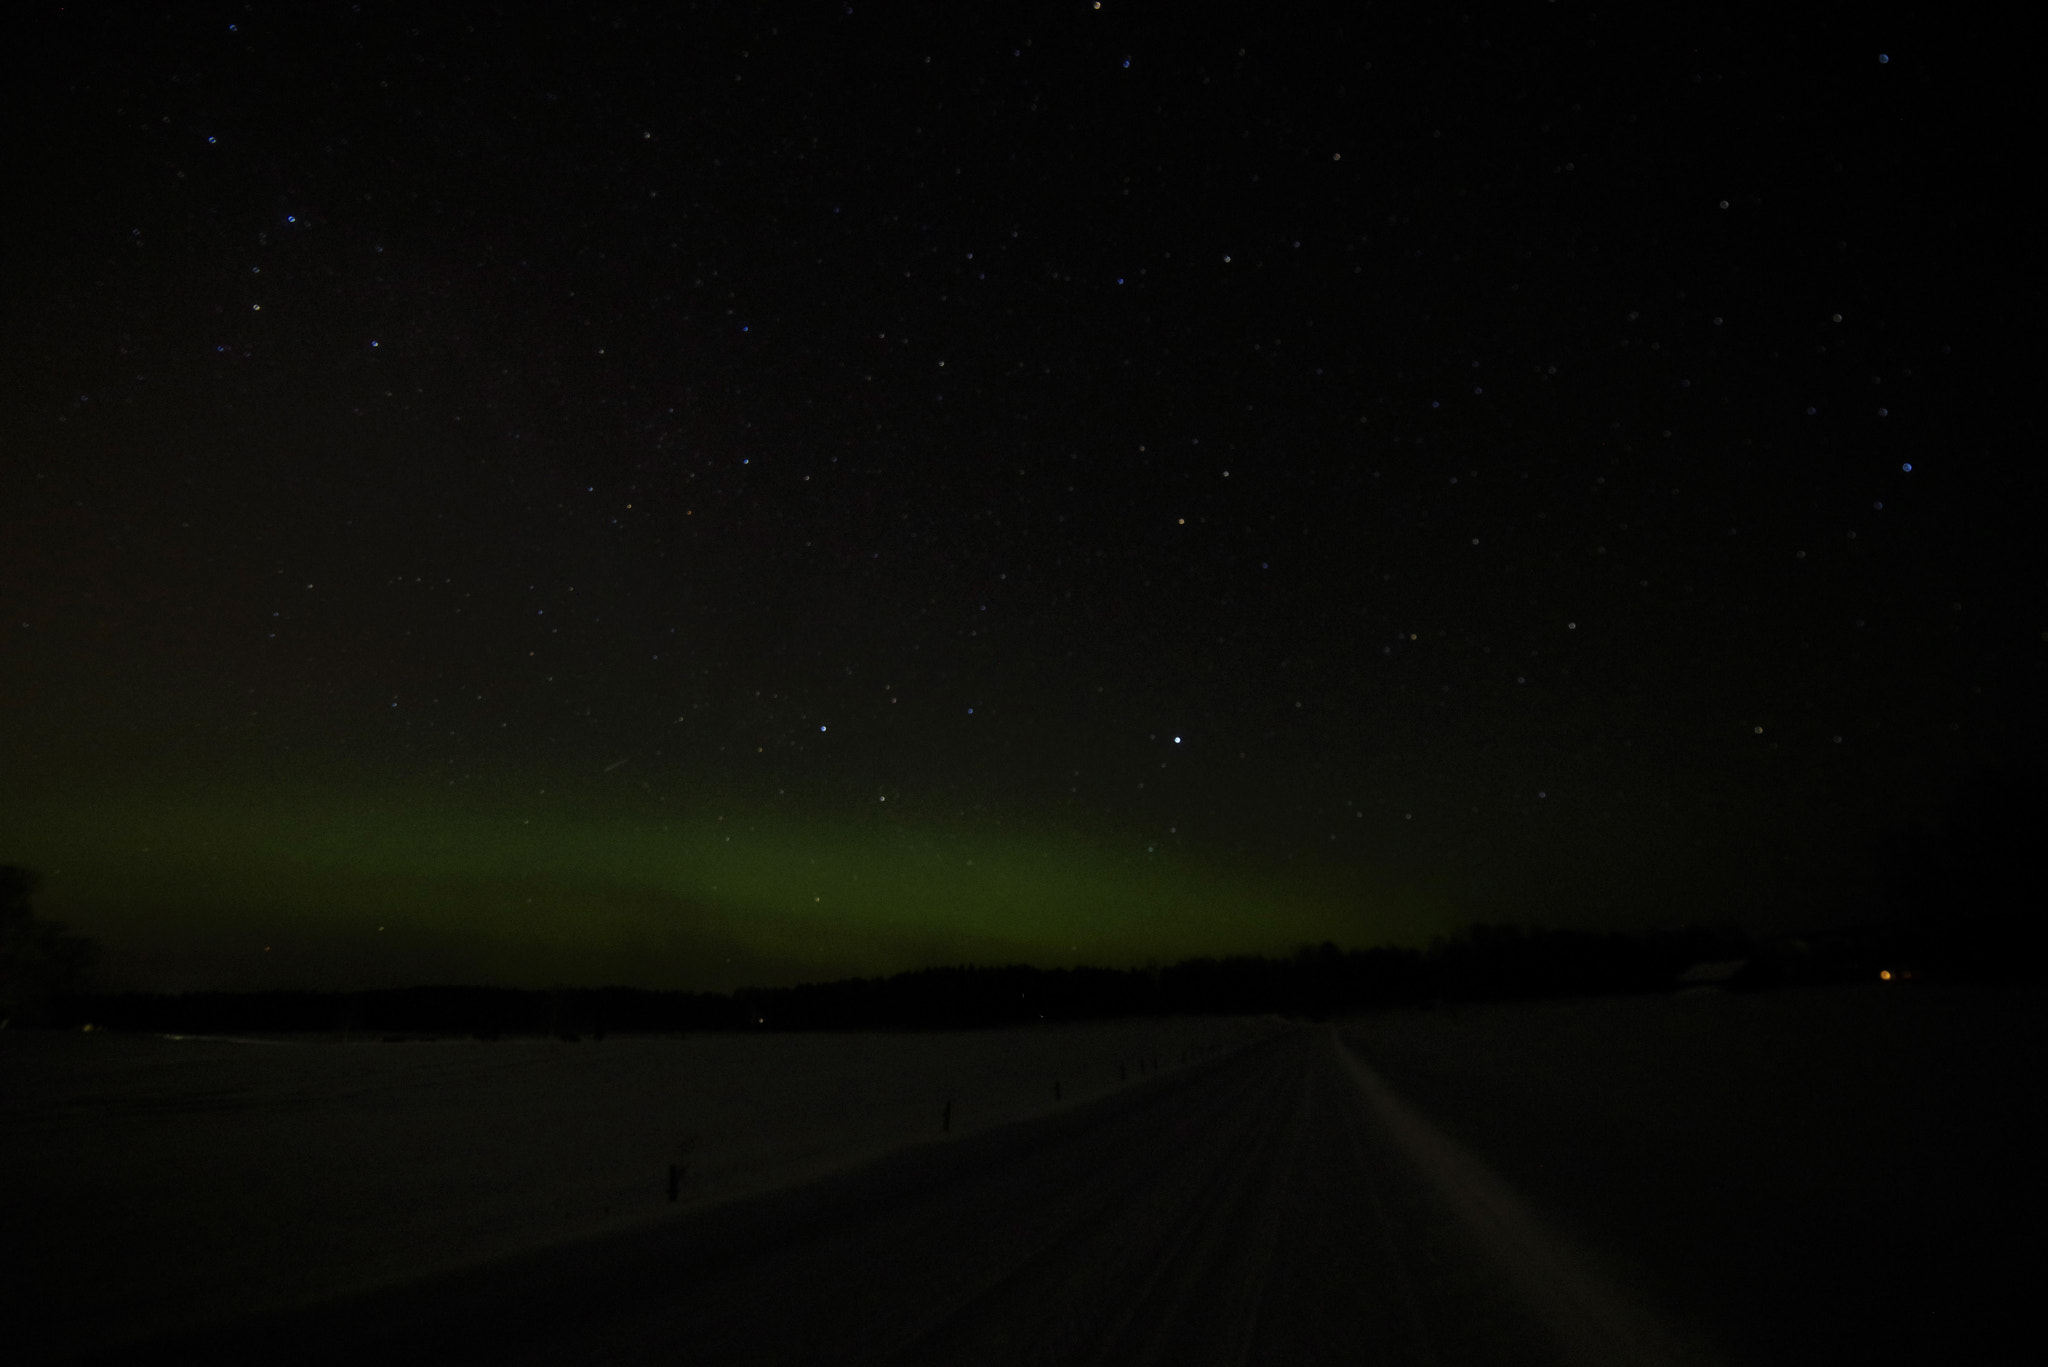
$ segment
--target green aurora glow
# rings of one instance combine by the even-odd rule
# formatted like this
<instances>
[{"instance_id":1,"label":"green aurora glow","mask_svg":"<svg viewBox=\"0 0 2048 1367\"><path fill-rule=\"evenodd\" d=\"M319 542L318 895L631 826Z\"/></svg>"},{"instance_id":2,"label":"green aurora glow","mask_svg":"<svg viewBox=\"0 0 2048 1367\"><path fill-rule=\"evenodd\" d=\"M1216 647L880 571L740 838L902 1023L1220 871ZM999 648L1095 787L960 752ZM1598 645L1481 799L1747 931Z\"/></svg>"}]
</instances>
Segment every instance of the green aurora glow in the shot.
<instances>
[{"instance_id":1,"label":"green aurora glow","mask_svg":"<svg viewBox=\"0 0 2048 1367\"><path fill-rule=\"evenodd\" d=\"M58 63L30 100L16 315L0 376L0 859L44 874L37 909L102 941L109 988L605 983L718 989L967 963L1104 964L1422 941L1479 920L1593 929L1739 924L1757 932L1862 923L1888 902L1895 833L1930 822L1969 773L2044 755L2039 462L2016 461L2004 351L2009 181L1937 136L1977 66L1849 62L1829 35L1678 100L1654 74L1696 59L1690 38L1473 43L1456 15L1374 28L1374 79L1327 26L1182 33L1141 61L1078 30L1023 57L976 22L894 36L838 16L522 23L470 27L352 10L346 43L319 14L242 33L50 8L48 51L96 53L90 82Z\"/></svg>"},{"instance_id":2,"label":"green aurora glow","mask_svg":"<svg viewBox=\"0 0 2048 1367\"><path fill-rule=\"evenodd\" d=\"M46 909L118 947L113 975L157 984L364 986L443 980L722 988L963 962L1131 964L1200 954L1283 951L1306 941L1359 939L1358 889L1339 881L1279 883L1248 868L1214 867L1179 850L1076 840L1071 834L885 819L823 821L761 812L666 818L558 808L523 817L401 789L328 791L299 799L216 790L78 802L12 823L22 843L50 853ZM1414 894L1380 897L1379 938L1410 938L1444 923Z\"/></svg>"}]
</instances>

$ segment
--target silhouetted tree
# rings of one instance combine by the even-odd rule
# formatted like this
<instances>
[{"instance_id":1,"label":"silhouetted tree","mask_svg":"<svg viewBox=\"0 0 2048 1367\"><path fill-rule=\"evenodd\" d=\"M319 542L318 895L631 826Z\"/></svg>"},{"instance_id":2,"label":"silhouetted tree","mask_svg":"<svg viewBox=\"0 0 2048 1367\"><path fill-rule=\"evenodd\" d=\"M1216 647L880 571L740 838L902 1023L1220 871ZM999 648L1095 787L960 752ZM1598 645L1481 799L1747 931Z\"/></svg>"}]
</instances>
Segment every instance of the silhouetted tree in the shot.
<instances>
[{"instance_id":1,"label":"silhouetted tree","mask_svg":"<svg viewBox=\"0 0 2048 1367\"><path fill-rule=\"evenodd\" d=\"M1892 831L1885 845L1883 862L1895 917L1939 971L1964 978L2040 980L2042 957L2048 953L2048 863L2041 852L2048 847L2048 776L2040 768L2015 766L1980 770L1965 777L1936 831Z\"/></svg>"},{"instance_id":2,"label":"silhouetted tree","mask_svg":"<svg viewBox=\"0 0 2048 1367\"><path fill-rule=\"evenodd\" d=\"M40 1023L47 1018L52 1002L60 995L82 991L99 956L99 946L88 938L70 933L61 923L36 916L31 903L41 879L31 870L17 865L0 865L0 1021L15 1024Z\"/></svg>"}]
</instances>

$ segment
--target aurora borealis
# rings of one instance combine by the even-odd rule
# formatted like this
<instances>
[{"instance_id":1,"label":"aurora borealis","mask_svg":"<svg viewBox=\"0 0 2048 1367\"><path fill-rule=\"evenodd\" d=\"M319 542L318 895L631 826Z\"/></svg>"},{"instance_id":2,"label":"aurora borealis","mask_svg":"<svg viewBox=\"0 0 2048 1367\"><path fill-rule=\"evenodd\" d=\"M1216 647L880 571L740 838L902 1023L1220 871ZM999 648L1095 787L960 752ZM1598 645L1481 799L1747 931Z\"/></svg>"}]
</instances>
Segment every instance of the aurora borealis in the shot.
<instances>
[{"instance_id":1,"label":"aurora borealis","mask_svg":"<svg viewBox=\"0 0 2048 1367\"><path fill-rule=\"evenodd\" d=\"M2003 90L1954 42L1859 21L1755 38L1552 6L1510 19L1364 16L1327 28L1081 3L1009 14L745 5L548 12L484 25L359 7L62 13L35 20L19 280L0 364L0 858L44 873L40 908L104 942L117 986L330 986L428 981L737 987L958 962L1111 963L1422 939L1479 918L1597 927L1703 922L1787 926L1864 913L1883 892L1883 833L1931 815L1974 767L2039 760L2043 625L2036 467L2014 458L2000 284L2011 236Z\"/></svg>"},{"instance_id":2,"label":"aurora borealis","mask_svg":"<svg viewBox=\"0 0 2048 1367\"><path fill-rule=\"evenodd\" d=\"M686 972L694 985L724 987L812 975L895 971L906 962L1141 962L1247 943L1270 950L1349 931L1337 888L1276 889L1241 875L1228 879L1183 858L1109 849L1078 836L786 817L664 819L648 809L576 803L535 818L466 813L418 788L380 793L339 786L298 801L270 789L262 806L171 801L95 805L83 886L111 906L140 904L143 916L106 918L114 942L150 944L172 920L179 939L156 950L155 971L203 982L226 972L240 985L302 980L396 982L474 979L525 985L562 981L664 986ZM107 830L132 831L134 847L108 851Z\"/></svg>"}]
</instances>

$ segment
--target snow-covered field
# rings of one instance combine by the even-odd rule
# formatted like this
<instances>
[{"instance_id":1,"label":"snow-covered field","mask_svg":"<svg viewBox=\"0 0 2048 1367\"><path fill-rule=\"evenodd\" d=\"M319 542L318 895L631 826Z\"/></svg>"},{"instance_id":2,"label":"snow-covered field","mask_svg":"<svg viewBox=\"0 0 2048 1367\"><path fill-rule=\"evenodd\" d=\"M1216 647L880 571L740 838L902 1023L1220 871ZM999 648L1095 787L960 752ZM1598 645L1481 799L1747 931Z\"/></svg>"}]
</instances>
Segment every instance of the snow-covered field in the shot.
<instances>
[{"instance_id":1,"label":"snow-covered field","mask_svg":"<svg viewBox=\"0 0 2048 1367\"><path fill-rule=\"evenodd\" d=\"M13 1266L0 1279L9 1361L30 1361L575 1240L814 1178L919 1143L935 1144L1144 1084L1153 1073L1291 1028L1274 1020L1166 1020L951 1034L742 1035L420 1043L257 1042L0 1031L0 1240ZM1865 1361L1908 1347L1924 1361L1961 1325L1997 1325L2028 1304L2028 1263L2004 1252L2044 1217L2036 1168L2048 1138L2034 1094L2048 1065L2048 1012L2038 991L1864 987L1744 994L1713 993L1386 1012L1343 1026L1342 1037L1404 1105L1466 1151L1544 1222L1691 1335L1728 1345L1733 1361L1821 1361L1852 1339ZM677 1202L669 1202L670 1165L687 1165Z\"/></svg>"},{"instance_id":2,"label":"snow-covered field","mask_svg":"<svg viewBox=\"0 0 2048 1367\"><path fill-rule=\"evenodd\" d=\"M819 1176L915 1143L935 1142L1088 1100L1194 1057L1235 1048L1283 1026L1263 1020L1164 1020L963 1033L631 1036L575 1045L549 1040L383 1044L0 1031L0 1205L7 1243L31 1274L9 1286L12 1326L37 1357L398 1280L613 1229ZM670 1165L685 1165L677 1202L669 1201Z\"/></svg>"},{"instance_id":3,"label":"snow-covered field","mask_svg":"<svg viewBox=\"0 0 2048 1367\"><path fill-rule=\"evenodd\" d=\"M2047 1212L2039 1166L2048 1148L2048 1115L2037 1097L2048 1068L2048 1002L2039 989L1866 984L1768 992L1625 997L1392 1012L1354 1022L1345 1037L1402 1101L1473 1155L1571 1245L1590 1250L1680 1329L1722 1345L1729 1361L1752 1363L1989 1361L1995 1345L2032 1332L2035 1263L2011 1251L2029 1243Z\"/></svg>"}]
</instances>

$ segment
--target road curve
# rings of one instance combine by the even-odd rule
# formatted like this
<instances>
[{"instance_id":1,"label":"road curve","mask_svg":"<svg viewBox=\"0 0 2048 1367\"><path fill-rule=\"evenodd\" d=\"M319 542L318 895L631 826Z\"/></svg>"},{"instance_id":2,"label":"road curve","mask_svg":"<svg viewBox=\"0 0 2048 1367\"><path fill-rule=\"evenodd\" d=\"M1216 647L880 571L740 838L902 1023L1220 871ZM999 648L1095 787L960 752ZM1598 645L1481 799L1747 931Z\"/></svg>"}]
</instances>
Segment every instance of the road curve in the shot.
<instances>
[{"instance_id":1,"label":"road curve","mask_svg":"<svg viewBox=\"0 0 2048 1367\"><path fill-rule=\"evenodd\" d=\"M1407 1106L1326 1028L1304 1027L1040 1120L909 1151L823 1182L681 1216L670 1222L223 1328L95 1356L91 1361L596 1363L735 1364L1217 1364L1548 1364L1701 1361L1579 1254L1560 1245L1494 1176Z\"/></svg>"}]
</instances>

